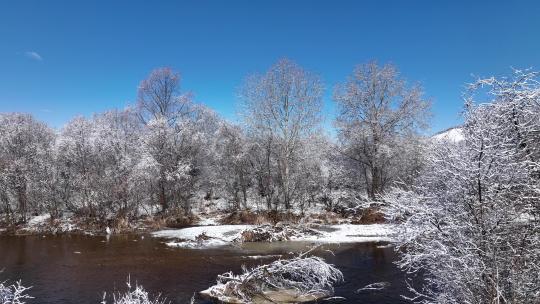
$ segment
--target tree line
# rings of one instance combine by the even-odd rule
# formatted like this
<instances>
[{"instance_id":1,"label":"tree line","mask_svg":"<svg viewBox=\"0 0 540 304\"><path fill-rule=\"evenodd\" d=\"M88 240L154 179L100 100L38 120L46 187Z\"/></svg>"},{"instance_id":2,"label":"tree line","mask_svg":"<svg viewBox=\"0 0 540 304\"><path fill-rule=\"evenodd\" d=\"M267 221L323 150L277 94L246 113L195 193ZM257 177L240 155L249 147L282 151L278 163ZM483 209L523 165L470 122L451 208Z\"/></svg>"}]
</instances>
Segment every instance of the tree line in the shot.
<instances>
[{"instance_id":1,"label":"tree line","mask_svg":"<svg viewBox=\"0 0 540 304\"><path fill-rule=\"evenodd\" d=\"M430 101L426 99L420 86L408 84L392 64L380 65L374 62L359 65L347 79L335 88L333 98L339 111L334 123L338 135L333 139L322 130L324 85L320 76L287 59L281 59L263 73L248 76L242 85L239 94L241 124L235 124L225 120L209 108L193 101L192 95L181 90L180 74L168 68L158 68L139 84L136 104L124 109L111 110L88 117L75 117L59 130L53 129L29 114L17 113L0 113L0 207L5 221L11 223L26 222L29 215L47 212L54 218L67 213L102 220L113 217L133 218L140 215L179 211L189 214L195 203L219 197L225 199L233 209L254 207L270 210L305 210L316 205L331 209L337 204L353 204L361 200L377 199L395 181L412 182L422 165L422 130L429 117Z\"/></svg>"}]
</instances>

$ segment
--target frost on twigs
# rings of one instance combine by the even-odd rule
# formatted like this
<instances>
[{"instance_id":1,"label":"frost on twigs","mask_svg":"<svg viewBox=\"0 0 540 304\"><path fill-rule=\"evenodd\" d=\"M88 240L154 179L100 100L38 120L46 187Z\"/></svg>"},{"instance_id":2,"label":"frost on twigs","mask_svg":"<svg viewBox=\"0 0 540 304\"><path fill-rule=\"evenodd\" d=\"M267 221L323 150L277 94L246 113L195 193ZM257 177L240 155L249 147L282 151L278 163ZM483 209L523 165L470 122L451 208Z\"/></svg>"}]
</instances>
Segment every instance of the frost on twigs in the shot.
<instances>
[{"instance_id":1,"label":"frost on twigs","mask_svg":"<svg viewBox=\"0 0 540 304\"><path fill-rule=\"evenodd\" d=\"M408 285L412 295L408 299L420 304L450 304L471 303L482 304L505 303L538 304L540 297L540 122L540 89L539 74L526 71L516 71L515 79L483 79L473 85L474 93L466 102L462 141L454 143L436 141L429 146L424 166L415 185L408 187L399 187L385 194L384 199L387 206L384 211L390 220L397 221L396 248L401 251L401 259L396 263L411 276L423 276L421 287Z\"/></svg>"},{"instance_id":2,"label":"frost on twigs","mask_svg":"<svg viewBox=\"0 0 540 304\"><path fill-rule=\"evenodd\" d=\"M26 299L31 299L33 298L26 293L30 287L24 287L19 280L15 283L8 286L6 282L0 282L0 304L24 304Z\"/></svg>"},{"instance_id":3,"label":"frost on twigs","mask_svg":"<svg viewBox=\"0 0 540 304\"><path fill-rule=\"evenodd\" d=\"M153 298L149 294L141 285L135 284L135 287L133 288L129 277L127 283L128 290L122 293L118 293L113 295L113 299L112 304L167 304L166 300L161 299L159 295ZM106 297L105 293L101 304L107 304Z\"/></svg>"},{"instance_id":4,"label":"frost on twigs","mask_svg":"<svg viewBox=\"0 0 540 304\"><path fill-rule=\"evenodd\" d=\"M332 296L333 292L333 285L343 281L343 275L340 270L329 264L319 257L306 257L301 256L290 259L284 259L275 261L270 264L258 266L252 269L244 269L242 274L236 275L230 272L218 276L217 284L200 293L226 303L298 303L311 301Z\"/></svg>"}]
</instances>

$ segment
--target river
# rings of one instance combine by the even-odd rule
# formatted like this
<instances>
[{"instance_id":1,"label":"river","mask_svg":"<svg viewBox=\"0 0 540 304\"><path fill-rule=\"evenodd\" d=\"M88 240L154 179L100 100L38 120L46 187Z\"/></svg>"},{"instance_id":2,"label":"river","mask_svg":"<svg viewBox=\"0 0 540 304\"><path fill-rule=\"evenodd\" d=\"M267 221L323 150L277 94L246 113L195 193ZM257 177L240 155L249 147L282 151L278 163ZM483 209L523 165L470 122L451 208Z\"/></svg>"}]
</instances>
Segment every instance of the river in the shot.
<instances>
[{"instance_id":1,"label":"river","mask_svg":"<svg viewBox=\"0 0 540 304\"><path fill-rule=\"evenodd\" d=\"M138 235L121 235L108 238L100 236L0 236L0 269L5 269L0 275L0 281L8 279L22 279L24 285L33 286L29 293L36 298L27 302L31 304L67 303L72 304L97 304L101 302L104 292L122 291L126 289L126 280L129 274L132 282L138 282L153 294L160 293L173 303L188 303L193 294L214 284L217 275L229 271L239 272L243 264L250 266L273 261L279 255L304 251L312 245L307 243L291 242L260 244L245 244L239 247L227 247L212 249L192 249L168 248L161 239ZM325 245L312 252L342 270L346 281L335 288L335 295L347 298L339 303L388 304L406 303L399 295L406 293L403 274L392 262L397 258L392 248L382 248L378 243L356 243L358 244ZM390 282L389 286L381 291L356 293L357 289L374 282ZM199 299L197 303L208 303Z\"/></svg>"}]
</instances>

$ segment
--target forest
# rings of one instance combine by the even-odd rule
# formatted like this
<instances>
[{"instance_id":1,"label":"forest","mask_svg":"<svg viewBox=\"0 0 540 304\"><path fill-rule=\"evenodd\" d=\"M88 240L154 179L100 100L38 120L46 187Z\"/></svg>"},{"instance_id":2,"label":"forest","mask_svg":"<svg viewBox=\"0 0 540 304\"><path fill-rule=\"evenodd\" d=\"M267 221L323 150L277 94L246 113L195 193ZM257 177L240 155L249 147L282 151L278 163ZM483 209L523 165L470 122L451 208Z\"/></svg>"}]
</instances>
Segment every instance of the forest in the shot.
<instances>
[{"instance_id":1,"label":"forest","mask_svg":"<svg viewBox=\"0 0 540 304\"><path fill-rule=\"evenodd\" d=\"M0 191L2 219L5 224L14 225L25 223L30 215L49 213L54 220L68 214L101 223L120 218L130 221L143 215L189 215L201 201L222 198L230 210L252 209L303 213L319 205L330 211L342 207L353 207L367 202L380 200L383 193L397 181L411 185L423 164L423 131L429 119L430 101L424 97L420 85L408 85L393 65L380 66L373 62L358 66L350 77L335 90L334 97L340 112L334 123L337 136L331 136L323 127L322 98L324 86L319 76L304 69L293 62L283 58L263 74L248 76L239 92L241 124L233 124L203 105L194 102L190 93L182 93L180 83L180 75L168 68L155 69L138 87L138 101L133 106L95 114L91 117L75 117L58 131L28 114L8 113L1 114L0 145Z\"/></svg>"},{"instance_id":2,"label":"forest","mask_svg":"<svg viewBox=\"0 0 540 304\"><path fill-rule=\"evenodd\" d=\"M481 78L468 85L465 93L462 125L450 131L459 133L460 137L430 135L431 103L420 84L406 80L393 65L370 62L356 66L350 75L332 90L337 112L330 131L324 128L323 98L325 86L320 76L287 59L281 59L263 73L247 75L238 92L238 123L230 122L194 99L192 94L182 88L180 74L169 68L156 68L139 84L136 101L129 107L74 118L58 130L25 113L4 113L0 115L0 225L5 233L17 233L31 225L32 219L47 214L47 225L57 232L69 232L68 224L103 233L128 231L144 220L157 228L186 226L197 223L198 218L212 212L241 217L255 214L273 219L272 224L289 219L331 213L341 218L358 218L361 224L385 222L395 226L394 246L400 254L399 267L412 276L422 274L425 283L419 288L410 284L408 300L419 303L536 303L540 297L540 107L539 73L528 70L516 70L507 78ZM327 274L337 281L342 277L331 268Z\"/></svg>"}]
</instances>

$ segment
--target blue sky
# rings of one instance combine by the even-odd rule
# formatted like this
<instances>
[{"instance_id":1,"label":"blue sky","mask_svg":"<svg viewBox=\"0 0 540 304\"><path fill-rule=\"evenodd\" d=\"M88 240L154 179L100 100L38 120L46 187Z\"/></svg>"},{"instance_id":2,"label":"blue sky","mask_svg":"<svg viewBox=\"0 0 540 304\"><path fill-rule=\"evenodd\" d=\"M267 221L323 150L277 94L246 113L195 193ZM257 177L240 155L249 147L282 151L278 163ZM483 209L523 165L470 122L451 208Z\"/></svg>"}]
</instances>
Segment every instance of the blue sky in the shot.
<instances>
[{"instance_id":1,"label":"blue sky","mask_svg":"<svg viewBox=\"0 0 540 304\"><path fill-rule=\"evenodd\" d=\"M286 57L321 75L326 84L325 111L329 128L335 111L331 98L335 84L346 79L356 64L374 60L394 63L408 80L421 82L434 103L431 133L459 124L464 84L473 80L473 76L508 75L511 67L540 69L540 2L536 1L178 1L4 1L0 3L0 112L29 112L56 127L60 127L76 114L85 115L127 105L135 101L137 84L155 67L169 66L181 72L183 89L194 92L196 101L206 104L230 120L235 120L237 90L246 74L263 71L281 57Z\"/></svg>"}]
</instances>

